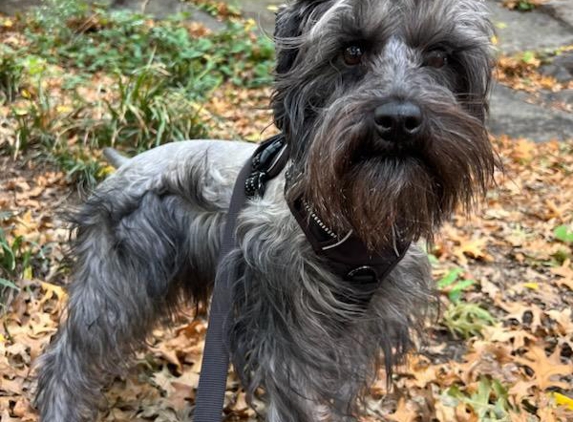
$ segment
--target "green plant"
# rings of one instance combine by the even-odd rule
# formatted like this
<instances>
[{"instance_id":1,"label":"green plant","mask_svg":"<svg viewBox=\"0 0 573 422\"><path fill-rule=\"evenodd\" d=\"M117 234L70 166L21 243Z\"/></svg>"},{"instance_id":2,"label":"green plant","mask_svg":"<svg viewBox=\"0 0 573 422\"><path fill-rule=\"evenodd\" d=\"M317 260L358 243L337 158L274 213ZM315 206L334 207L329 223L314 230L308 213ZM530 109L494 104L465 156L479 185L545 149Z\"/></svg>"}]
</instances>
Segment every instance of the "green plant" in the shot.
<instances>
[{"instance_id":1,"label":"green plant","mask_svg":"<svg viewBox=\"0 0 573 422\"><path fill-rule=\"evenodd\" d=\"M117 90L119 98L117 102L104 101L104 106L107 116L98 122L94 122L94 129L92 146L100 147L104 145L121 145L137 151L145 150L166 142L207 136L205 126L198 120L198 106L186 96L184 92L169 88L165 76L152 67L147 67L136 72L125 80L119 76Z\"/></svg>"},{"instance_id":2,"label":"green plant","mask_svg":"<svg viewBox=\"0 0 573 422\"><path fill-rule=\"evenodd\" d=\"M530 11L535 9L537 5L532 2L527 0L519 0L516 6L517 10L522 11Z\"/></svg>"},{"instance_id":3,"label":"green plant","mask_svg":"<svg viewBox=\"0 0 573 422\"><path fill-rule=\"evenodd\" d=\"M43 249L36 244L28 241L22 236L18 236L12 237L8 236L4 230L0 227L0 308L4 308L11 291L17 291L20 289L13 280L24 278L32 278L34 265L46 263L46 259ZM2 220L11 217L8 215L3 215Z\"/></svg>"},{"instance_id":4,"label":"green plant","mask_svg":"<svg viewBox=\"0 0 573 422\"><path fill-rule=\"evenodd\" d=\"M457 302L459 303L450 304L444 313L442 318L442 322L454 337L460 337L465 339L473 336L480 335L484 328L495 323L496 319L486 310L476 304Z\"/></svg>"},{"instance_id":5,"label":"green plant","mask_svg":"<svg viewBox=\"0 0 573 422\"><path fill-rule=\"evenodd\" d=\"M22 82L23 74L23 67L12 50L6 47L0 46L0 104L14 101L19 91Z\"/></svg>"},{"instance_id":6,"label":"green plant","mask_svg":"<svg viewBox=\"0 0 573 422\"><path fill-rule=\"evenodd\" d=\"M463 279L460 277L464 271L460 268L456 268L451 270L438 281L437 285L439 289L447 292L449 298L452 303L456 303L460 301L463 292L465 291L475 284L476 284L475 280L469 279Z\"/></svg>"},{"instance_id":7,"label":"green plant","mask_svg":"<svg viewBox=\"0 0 573 422\"><path fill-rule=\"evenodd\" d=\"M24 241L23 237L19 236L10 241L8 239L2 229L0 229L0 266L2 269L2 273L15 276L17 267L21 266L26 273L29 269L29 263L31 255L30 249L23 251L23 245ZM7 280L4 279L3 285L17 289L15 285Z\"/></svg>"},{"instance_id":8,"label":"green plant","mask_svg":"<svg viewBox=\"0 0 573 422\"><path fill-rule=\"evenodd\" d=\"M505 387L497 380L482 376L479 380L477 387L477 391L470 393L463 391L457 386L453 386L447 389L442 395L442 400L447 406L455 407L462 403L471 408L481 422L507 422L511 421L510 412L516 409L510 402L507 388Z\"/></svg>"},{"instance_id":9,"label":"green plant","mask_svg":"<svg viewBox=\"0 0 573 422\"><path fill-rule=\"evenodd\" d=\"M463 293L476 284L476 280L468 279L462 277L463 271L461 268L454 268L445 274L437 283L438 288L447 294L450 301L447 308L442 317L442 322L449 331L455 336L460 336L463 338L468 338L475 335L480 335L485 326L491 325L495 322L495 318L486 310L475 304L467 303L462 301L462 297Z\"/></svg>"},{"instance_id":10,"label":"green plant","mask_svg":"<svg viewBox=\"0 0 573 422\"><path fill-rule=\"evenodd\" d=\"M40 22L44 25L44 29L48 32L59 34L65 31L73 29L68 25L62 25L62 23L66 23L68 20L86 16L89 11L89 6L85 1L71 0L43 0L42 5L35 10L34 17L36 21Z\"/></svg>"},{"instance_id":11,"label":"green plant","mask_svg":"<svg viewBox=\"0 0 573 422\"><path fill-rule=\"evenodd\" d=\"M521 59L525 64L534 64L539 61L538 60L538 59L535 52L531 51L526 51L522 54Z\"/></svg>"},{"instance_id":12,"label":"green plant","mask_svg":"<svg viewBox=\"0 0 573 422\"><path fill-rule=\"evenodd\" d=\"M21 276L27 278L32 278L32 265L34 260L41 262L45 261L46 257L42 248L35 243L27 240L22 236L9 237L1 227L0 230L0 273L6 276Z\"/></svg>"},{"instance_id":13,"label":"green plant","mask_svg":"<svg viewBox=\"0 0 573 422\"><path fill-rule=\"evenodd\" d=\"M47 148L52 148L58 139L65 119L58 115L56 108L52 104L49 95L45 93L40 82L37 96L28 108L13 108L11 114L16 123L16 141L12 151L10 151L13 155L17 155L33 146L41 146Z\"/></svg>"},{"instance_id":14,"label":"green plant","mask_svg":"<svg viewBox=\"0 0 573 422\"><path fill-rule=\"evenodd\" d=\"M71 106L61 107L55 105L40 84L28 108L12 109L12 116L16 123L16 141L10 152L15 155L32 148L40 150L41 154L50 161L54 162L67 173L68 178L84 187L93 187L102 177L102 165L81 147L98 148L111 145L120 145L127 150L142 151L167 142L195 138L207 137L206 125L202 124L198 116L200 107L186 95L185 90L170 88L162 70L148 66L135 72L127 77L117 76L115 91L118 97L114 100L90 102L78 97ZM100 110L102 116L95 118L93 110Z\"/></svg>"},{"instance_id":15,"label":"green plant","mask_svg":"<svg viewBox=\"0 0 573 422\"><path fill-rule=\"evenodd\" d=\"M185 86L196 96L203 97L224 80L243 85L256 86L270 83L274 52L272 41L266 37L254 35L246 24L228 21L224 30L196 37L179 17L150 25L146 16L129 12L112 12L100 6L87 6L80 1L70 0L50 0L57 5L48 9L44 8L29 18L27 37L32 41L27 52L42 57L51 63L90 72L102 72L128 73L150 64L163 68L167 74L165 78L171 86Z\"/></svg>"},{"instance_id":16,"label":"green plant","mask_svg":"<svg viewBox=\"0 0 573 422\"><path fill-rule=\"evenodd\" d=\"M51 155L52 160L65 172L68 179L86 191L90 191L105 176L104 172L105 166L98 160L82 152L72 150L65 148L65 149L54 151Z\"/></svg>"},{"instance_id":17,"label":"green plant","mask_svg":"<svg viewBox=\"0 0 573 422\"><path fill-rule=\"evenodd\" d=\"M570 226L566 225L562 225L554 229L554 237L561 242L573 245L573 228Z\"/></svg>"}]
</instances>

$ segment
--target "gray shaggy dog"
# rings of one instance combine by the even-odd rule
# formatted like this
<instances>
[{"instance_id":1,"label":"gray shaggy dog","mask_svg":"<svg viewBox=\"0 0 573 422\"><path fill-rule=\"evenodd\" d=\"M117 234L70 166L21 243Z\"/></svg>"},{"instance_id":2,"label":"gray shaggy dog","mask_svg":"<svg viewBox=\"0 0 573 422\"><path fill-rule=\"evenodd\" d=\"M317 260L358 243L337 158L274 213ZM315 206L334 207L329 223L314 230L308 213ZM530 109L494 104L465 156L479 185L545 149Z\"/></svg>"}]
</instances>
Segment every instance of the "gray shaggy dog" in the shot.
<instances>
[{"instance_id":1,"label":"gray shaggy dog","mask_svg":"<svg viewBox=\"0 0 573 422\"><path fill-rule=\"evenodd\" d=\"M276 83L272 103L276 123L289 147L288 169L268 184L265 195L249 200L239 216L236 248L225 261L238 264L241 270L233 291L233 318L228 337L232 362L250 398L262 391L266 405L263 412L268 422L355 421L361 412L364 397L381 364L389 372L412 345L411 331L419 327L432 296L429 262L421 250L412 244L398 264L368 292L333 271L324 258L316 254L288 205L302 200L310 214L341 243L349 232L372 253L432 236L458 205L467 208L484 193L493 175L495 160L484 124L492 64L490 48L492 29L480 0L297 0L278 15L276 32L277 54ZM224 221L236 175L256 146L247 143L218 141L190 141L165 145L126 161L115 156L121 168L100 186L75 216L74 271L66 317L40 363L36 402L43 422L77 422L95 420L105 379L123 374L131 355L143 346L154 327L185 305L206 305L211 293Z\"/></svg>"}]
</instances>

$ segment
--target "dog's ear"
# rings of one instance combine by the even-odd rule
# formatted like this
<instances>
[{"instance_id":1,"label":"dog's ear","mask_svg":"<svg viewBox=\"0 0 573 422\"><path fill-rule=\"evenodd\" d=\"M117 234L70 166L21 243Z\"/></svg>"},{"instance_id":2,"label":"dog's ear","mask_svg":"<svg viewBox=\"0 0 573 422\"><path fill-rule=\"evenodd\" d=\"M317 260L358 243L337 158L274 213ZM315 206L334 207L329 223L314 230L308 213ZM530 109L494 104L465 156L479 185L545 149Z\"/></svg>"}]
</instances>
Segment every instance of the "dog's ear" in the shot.
<instances>
[{"instance_id":1,"label":"dog's ear","mask_svg":"<svg viewBox=\"0 0 573 422\"><path fill-rule=\"evenodd\" d=\"M284 5L279 10L276 15L274 36L276 48L276 70L277 74L282 74L288 72L292 66L297 56L298 50L293 47L289 48L284 45L284 40L292 39L301 35L301 29L302 17L295 8Z\"/></svg>"},{"instance_id":2,"label":"dog's ear","mask_svg":"<svg viewBox=\"0 0 573 422\"><path fill-rule=\"evenodd\" d=\"M302 35L303 27L311 16L313 11L317 6L328 2L328 0L299 0L289 5L284 5L280 7L276 15L274 36L277 54L276 71L277 74L283 74L289 71L292 67L298 54L298 50L295 40Z\"/></svg>"},{"instance_id":3,"label":"dog's ear","mask_svg":"<svg viewBox=\"0 0 573 422\"><path fill-rule=\"evenodd\" d=\"M304 32L308 31L320 14L319 6L324 6L325 10L330 6L331 0L299 0L279 10L276 17L274 37L276 49L275 88L271 101L274 112L275 126L285 133L290 132L289 127L290 120L289 115L293 114L301 105L294 100L291 79L289 73L297 63L299 59L299 51L304 38Z\"/></svg>"}]
</instances>

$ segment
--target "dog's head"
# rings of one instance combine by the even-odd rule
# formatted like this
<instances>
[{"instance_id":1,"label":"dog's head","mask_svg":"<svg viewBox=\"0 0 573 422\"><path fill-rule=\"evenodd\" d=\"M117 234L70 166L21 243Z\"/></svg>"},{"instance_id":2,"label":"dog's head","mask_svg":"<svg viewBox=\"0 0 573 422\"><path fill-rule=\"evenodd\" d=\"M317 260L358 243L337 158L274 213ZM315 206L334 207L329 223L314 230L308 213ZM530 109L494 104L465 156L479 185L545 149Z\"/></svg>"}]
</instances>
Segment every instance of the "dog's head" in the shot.
<instances>
[{"instance_id":1,"label":"dog's head","mask_svg":"<svg viewBox=\"0 0 573 422\"><path fill-rule=\"evenodd\" d=\"M470 206L476 194L484 193L492 177L495 159L484 124L492 64L490 42L493 31L480 0L299 0L282 11L277 18L276 38L277 48L276 87L272 102L277 126L285 133L291 149L293 182L288 187L287 198L304 197L328 226L342 234L352 230L373 248L379 246L397 233L410 241L425 236L431 238L433 232L458 204Z\"/></svg>"}]
</instances>

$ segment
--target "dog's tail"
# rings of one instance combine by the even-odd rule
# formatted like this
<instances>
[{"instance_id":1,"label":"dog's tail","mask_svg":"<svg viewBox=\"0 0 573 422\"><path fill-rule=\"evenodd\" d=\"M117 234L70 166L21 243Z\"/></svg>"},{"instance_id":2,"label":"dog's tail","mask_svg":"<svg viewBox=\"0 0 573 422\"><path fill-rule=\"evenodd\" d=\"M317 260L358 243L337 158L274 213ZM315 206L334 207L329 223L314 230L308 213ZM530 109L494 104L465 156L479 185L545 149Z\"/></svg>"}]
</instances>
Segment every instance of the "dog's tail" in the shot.
<instances>
[{"instance_id":1,"label":"dog's tail","mask_svg":"<svg viewBox=\"0 0 573 422\"><path fill-rule=\"evenodd\" d=\"M129 158L123 155L113 148L109 147L103 149L103 155L110 165L117 169L129 161Z\"/></svg>"}]
</instances>

